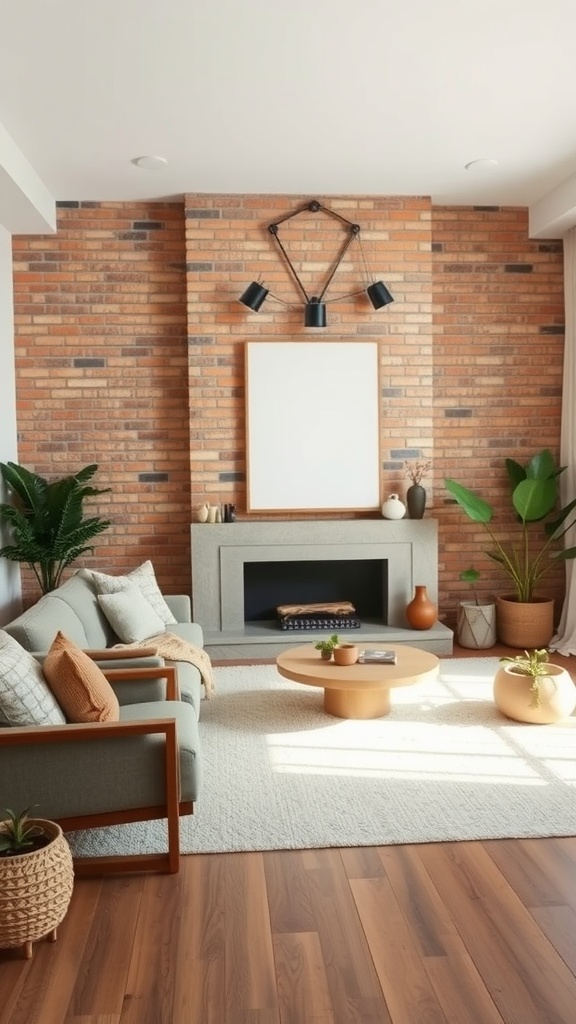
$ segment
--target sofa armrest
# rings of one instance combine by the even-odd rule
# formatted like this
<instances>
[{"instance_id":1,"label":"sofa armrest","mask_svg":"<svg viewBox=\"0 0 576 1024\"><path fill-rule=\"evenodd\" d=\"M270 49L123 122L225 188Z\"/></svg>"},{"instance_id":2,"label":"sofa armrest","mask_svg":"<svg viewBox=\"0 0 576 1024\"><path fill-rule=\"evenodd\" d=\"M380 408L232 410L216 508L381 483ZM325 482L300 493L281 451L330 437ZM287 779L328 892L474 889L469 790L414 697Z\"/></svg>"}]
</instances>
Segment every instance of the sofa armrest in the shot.
<instances>
[{"instance_id":1,"label":"sofa armrest","mask_svg":"<svg viewBox=\"0 0 576 1024\"><path fill-rule=\"evenodd\" d=\"M103 673L112 686L115 682L125 682L140 683L146 680L166 679L166 694L164 700L180 700L180 692L176 666L158 666L147 668L136 667L110 668L103 669Z\"/></svg>"},{"instance_id":2,"label":"sofa armrest","mask_svg":"<svg viewBox=\"0 0 576 1024\"><path fill-rule=\"evenodd\" d=\"M178 623L192 622L191 600L188 595L163 595L165 601ZM170 625L165 628L169 631Z\"/></svg>"}]
</instances>

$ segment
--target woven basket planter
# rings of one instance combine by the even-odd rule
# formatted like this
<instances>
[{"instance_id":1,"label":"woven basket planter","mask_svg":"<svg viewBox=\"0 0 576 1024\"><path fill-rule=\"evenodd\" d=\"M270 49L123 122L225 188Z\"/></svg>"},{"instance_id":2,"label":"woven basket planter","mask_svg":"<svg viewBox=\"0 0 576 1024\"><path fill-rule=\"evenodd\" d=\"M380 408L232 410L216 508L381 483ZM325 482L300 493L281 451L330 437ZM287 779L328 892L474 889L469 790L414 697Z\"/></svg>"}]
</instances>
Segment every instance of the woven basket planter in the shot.
<instances>
[{"instance_id":1,"label":"woven basket planter","mask_svg":"<svg viewBox=\"0 0 576 1024\"><path fill-rule=\"evenodd\" d=\"M0 857L0 948L11 948L23 945L26 956L31 956L31 943L52 933L55 938L55 930L66 914L73 890L73 865L70 849L59 825L54 822L41 819L32 819L30 823L40 826L45 834L51 838L50 844L40 849L10 857Z\"/></svg>"},{"instance_id":2,"label":"woven basket planter","mask_svg":"<svg viewBox=\"0 0 576 1024\"><path fill-rule=\"evenodd\" d=\"M526 649L531 648L545 648L549 644L554 632L554 600L543 598L539 599L535 598L530 603L520 603L514 597L497 597L497 629L499 641L508 646Z\"/></svg>"}]
</instances>

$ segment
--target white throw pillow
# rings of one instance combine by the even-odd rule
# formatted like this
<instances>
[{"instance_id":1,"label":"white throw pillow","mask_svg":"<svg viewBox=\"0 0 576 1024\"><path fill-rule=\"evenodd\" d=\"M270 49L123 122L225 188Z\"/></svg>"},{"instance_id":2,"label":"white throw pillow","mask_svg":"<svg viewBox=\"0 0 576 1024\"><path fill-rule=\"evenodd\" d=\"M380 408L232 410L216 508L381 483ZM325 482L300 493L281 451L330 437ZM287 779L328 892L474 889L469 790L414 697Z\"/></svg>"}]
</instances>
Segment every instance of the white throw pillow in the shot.
<instances>
[{"instance_id":1,"label":"white throw pillow","mask_svg":"<svg viewBox=\"0 0 576 1024\"><path fill-rule=\"evenodd\" d=\"M40 665L36 659L5 631L0 630L0 721L11 726L37 726L65 724L66 718L46 682Z\"/></svg>"},{"instance_id":2,"label":"white throw pillow","mask_svg":"<svg viewBox=\"0 0 576 1024\"><path fill-rule=\"evenodd\" d=\"M162 619L146 599L136 584L128 583L123 589L115 593L98 595L97 599L108 621L121 641L125 643L136 643L165 631L165 625Z\"/></svg>"},{"instance_id":3,"label":"white throw pillow","mask_svg":"<svg viewBox=\"0 0 576 1024\"><path fill-rule=\"evenodd\" d=\"M136 584L145 598L161 618L164 625L174 625L177 621L167 604L158 586L151 561L147 561L124 576L114 576L101 573L91 570L82 570L82 572L88 572L93 581L96 588L97 594L107 594L116 593L123 590L127 583Z\"/></svg>"}]
</instances>

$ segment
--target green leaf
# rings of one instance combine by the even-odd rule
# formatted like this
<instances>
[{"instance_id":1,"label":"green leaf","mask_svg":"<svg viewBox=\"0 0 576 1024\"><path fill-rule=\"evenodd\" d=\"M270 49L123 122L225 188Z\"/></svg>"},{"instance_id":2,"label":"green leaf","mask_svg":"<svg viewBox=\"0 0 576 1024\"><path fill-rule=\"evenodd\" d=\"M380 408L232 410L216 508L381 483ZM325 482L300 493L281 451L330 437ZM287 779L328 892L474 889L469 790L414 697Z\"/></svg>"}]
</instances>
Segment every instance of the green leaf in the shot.
<instances>
[{"instance_id":1,"label":"green leaf","mask_svg":"<svg viewBox=\"0 0 576 1024\"><path fill-rule=\"evenodd\" d=\"M506 457L505 464L512 492L517 487L520 482L526 479L527 474L525 468L515 460Z\"/></svg>"},{"instance_id":2,"label":"green leaf","mask_svg":"<svg viewBox=\"0 0 576 1024\"><path fill-rule=\"evenodd\" d=\"M543 481L556 476L557 472L553 455L547 448L532 457L526 468L526 476L531 479Z\"/></svg>"},{"instance_id":3,"label":"green leaf","mask_svg":"<svg viewBox=\"0 0 576 1024\"><path fill-rule=\"evenodd\" d=\"M459 576L460 580L474 584L479 580L481 575L479 570L472 567L468 569L461 572Z\"/></svg>"},{"instance_id":4,"label":"green leaf","mask_svg":"<svg viewBox=\"0 0 576 1024\"><path fill-rule=\"evenodd\" d=\"M531 478L520 482L513 492L512 499L514 507L524 523L537 521L543 518L552 510L557 498L557 485L556 480L554 476L544 479L537 479Z\"/></svg>"},{"instance_id":5,"label":"green leaf","mask_svg":"<svg viewBox=\"0 0 576 1024\"><path fill-rule=\"evenodd\" d=\"M475 493L451 479L445 478L444 483L447 490L456 500L472 521L487 524L492 519L493 513L492 507Z\"/></svg>"}]
</instances>

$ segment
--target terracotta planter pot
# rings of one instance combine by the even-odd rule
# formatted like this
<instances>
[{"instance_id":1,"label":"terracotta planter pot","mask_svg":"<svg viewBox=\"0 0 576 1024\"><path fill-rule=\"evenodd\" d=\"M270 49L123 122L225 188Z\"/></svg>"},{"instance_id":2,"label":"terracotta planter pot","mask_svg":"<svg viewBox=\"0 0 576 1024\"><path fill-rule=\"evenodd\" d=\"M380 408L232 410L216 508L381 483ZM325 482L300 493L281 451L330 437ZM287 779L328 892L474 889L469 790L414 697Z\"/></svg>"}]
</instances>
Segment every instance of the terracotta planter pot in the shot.
<instances>
[{"instance_id":1,"label":"terracotta planter pot","mask_svg":"<svg viewBox=\"0 0 576 1024\"><path fill-rule=\"evenodd\" d=\"M0 857L0 948L24 947L24 955L28 958L32 955L32 942L49 935L52 939L56 939L56 929L66 914L73 890L73 864L70 849L59 825L54 822L41 819L30 819L30 823L39 825L51 839L48 845L37 850L9 857Z\"/></svg>"},{"instance_id":2,"label":"terracotta planter pot","mask_svg":"<svg viewBox=\"0 0 576 1024\"><path fill-rule=\"evenodd\" d=\"M499 641L508 646L525 649L530 648L544 648L549 644L554 632L554 599L536 598L530 603L521 603L513 596L497 597L497 629Z\"/></svg>"},{"instance_id":3,"label":"terracotta planter pot","mask_svg":"<svg viewBox=\"0 0 576 1024\"><path fill-rule=\"evenodd\" d=\"M576 706L576 688L570 675L563 667L551 664L549 668L549 674L539 678L540 699L539 706L535 706L532 691L532 677L519 673L514 665L502 665L496 673L493 692L495 704L502 713L513 720L535 724L549 724L570 716Z\"/></svg>"},{"instance_id":4,"label":"terracotta planter pot","mask_svg":"<svg viewBox=\"0 0 576 1024\"><path fill-rule=\"evenodd\" d=\"M481 649L492 647L496 642L496 604L481 605L471 601L464 601L459 604L457 615L457 635L459 645L466 648Z\"/></svg>"},{"instance_id":5,"label":"terracotta planter pot","mask_svg":"<svg viewBox=\"0 0 576 1024\"><path fill-rule=\"evenodd\" d=\"M359 653L359 649L357 645L352 643L346 643L335 646L333 652L334 662L338 665L350 665L354 664L358 661Z\"/></svg>"}]
</instances>

